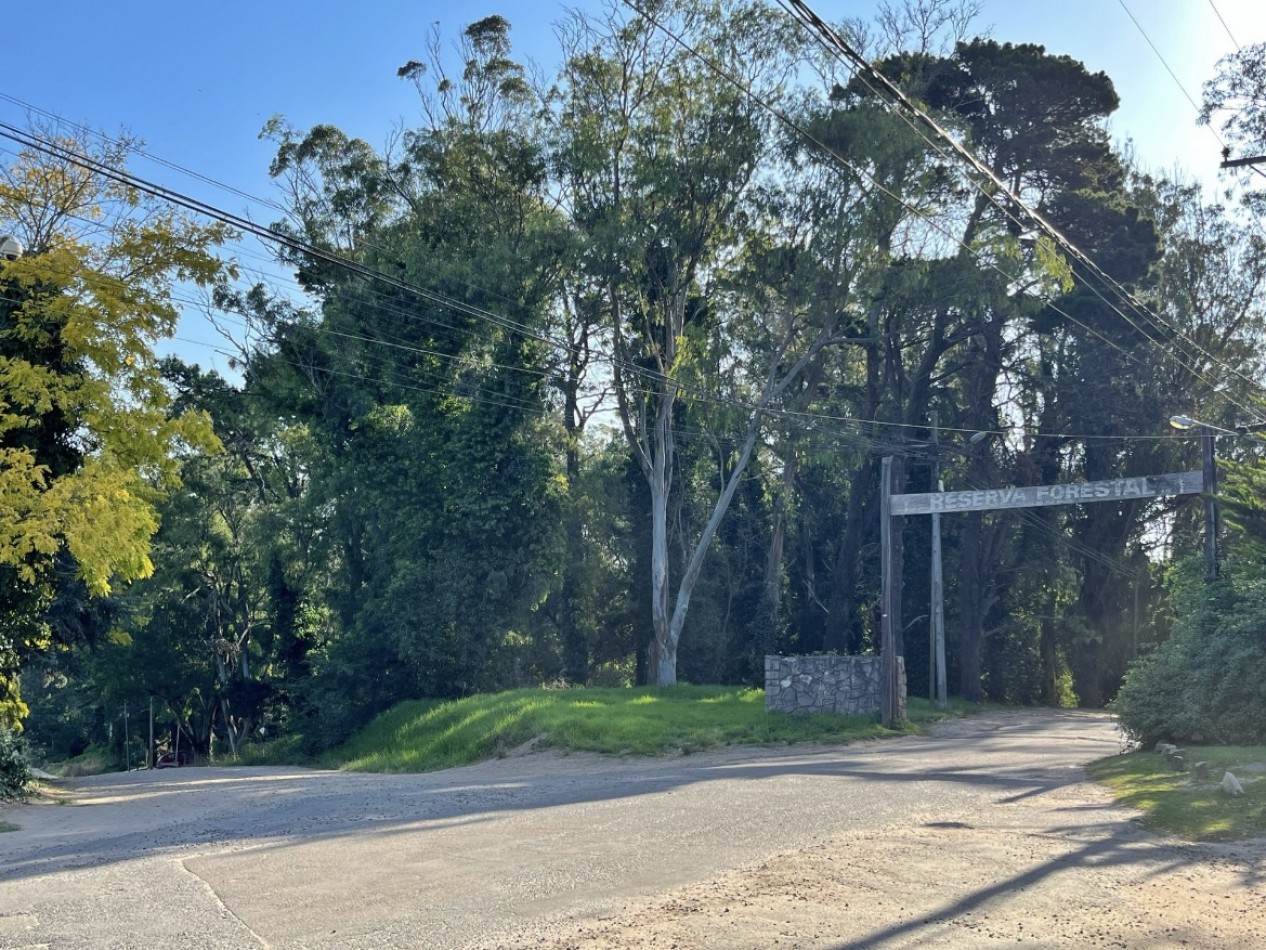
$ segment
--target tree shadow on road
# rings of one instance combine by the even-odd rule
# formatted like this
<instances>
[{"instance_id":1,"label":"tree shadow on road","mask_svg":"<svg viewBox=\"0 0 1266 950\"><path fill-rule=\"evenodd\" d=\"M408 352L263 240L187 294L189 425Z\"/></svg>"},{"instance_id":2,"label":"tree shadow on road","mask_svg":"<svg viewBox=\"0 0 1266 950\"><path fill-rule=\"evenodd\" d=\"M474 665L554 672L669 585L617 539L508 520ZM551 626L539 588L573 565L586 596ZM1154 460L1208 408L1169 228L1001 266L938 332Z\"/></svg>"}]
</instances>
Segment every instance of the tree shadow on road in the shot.
<instances>
[{"instance_id":1,"label":"tree shadow on road","mask_svg":"<svg viewBox=\"0 0 1266 950\"><path fill-rule=\"evenodd\" d=\"M1138 828L1133 822L1114 821L1105 823L1075 824L1034 833L1058 835L1063 840L1086 839L1069 851L958 898L916 918L895 923L860 937L832 945L831 950L877 950L888 947L908 947L945 938L944 924L1004 906L1010 896L1037 887L1056 875L1094 869L1131 867L1148 868L1139 880L1156 878L1214 857L1224 858L1224 865L1235 864L1240 887L1251 893L1261 884L1266 851L1261 842L1249 843L1243 847L1162 841ZM1172 934L1168 947L1187 943L1182 934Z\"/></svg>"},{"instance_id":2,"label":"tree shadow on road","mask_svg":"<svg viewBox=\"0 0 1266 950\"><path fill-rule=\"evenodd\" d=\"M201 768L172 773L137 773L81 784L81 805L24 807L45 809L38 833L6 835L7 855L0 872L0 882L169 853L187 856L230 844L283 849L339 837L418 835L455 825L492 822L510 813L656 795L712 782L760 783L790 776L839 783L836 834L855 829L846 810L850 796L870 795L895 799L910 785L908 797L926 810L947 810L948 791L958 787L985 791L995 806L1013 805L1085 780L1084 770L1068 763L1066 741L1092 742L1059 732L1074 719L1058 714L990 725L965 738L920 737L831 748L740 750L670 758L632 760L588 754L505 760L431 773L404 775L321 772L301 769ZM1124 860L1129 853L1118 844L1141 832L1128 822L1115 822L1122 828L1096 844L1084 859ZM1086 758L1113 753L1113 741L1100 737L1087 746ZM944 761L947 747L957 756L957 764L927 768L927 755ZM1009 761L1028 764L1000 766L991 756L1004 745ZM1203 852L1178 850L1176 860L1194 860ZM1263 869L1259 864L1252 872L1259 883ZM992 889L979 900L992 900Z\"/></svg>"}]
</instances>

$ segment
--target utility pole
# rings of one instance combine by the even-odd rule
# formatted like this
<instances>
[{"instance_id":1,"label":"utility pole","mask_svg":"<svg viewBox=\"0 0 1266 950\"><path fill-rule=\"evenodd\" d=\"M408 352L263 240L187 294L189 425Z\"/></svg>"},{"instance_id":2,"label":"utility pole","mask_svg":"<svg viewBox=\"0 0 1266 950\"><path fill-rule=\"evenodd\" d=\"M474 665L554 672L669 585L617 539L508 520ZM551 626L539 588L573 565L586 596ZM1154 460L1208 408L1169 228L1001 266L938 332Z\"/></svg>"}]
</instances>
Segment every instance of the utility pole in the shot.
<instances>
[{"instance_id":1,"label":"utility pole","mask_svg":"<svg viewBox=\"0 0 1266 950\"><path fill-rule=\"evenodd\" d=\"M1234 159L1226 159L1220 163L1220 169L1227 169L1250 166L1254 166L1260 164L1266 164L1266 155L1261 156Z\"/></svg>"},{"instance_id":2,"label":"utility pole","mask_svg":"<svg viewBox=\"0 0 1266 950\"><path fill-rule=\"evenodd\" d=\"M1205 541L1206 581L1211 584L1216 583L1219 577L1218 552L1218 514L1216 498L1217 484L1217 476L1214 437L1214 430L1207 425L1202 425L1201 429L1204 506L1205 510Z\"/></svg>"},{"instance_id":3,"label":"utility pole","mask_svg":"<svg viewBox=\"0 0 1266 950\"><path fill-rule=\"evenodd\" d=\"M934 515L931 521L931 562L930 566L931 580L929 622L928 695L930 701L934 701L936 697L935 679L936 665L935 650L936 628L935 608L937 596L937 563L939 550L938 519ZM929 414L930 422L930 491L938 491L939 471L938 413L932 410Z\"/></svg>"},{"instance_id":4,"label":"utility pole","mask_svg":"<svg viewBox=\"0 0 1266 950\"><path fill-rule=\"evenodd\" d=\"M1135 571L1134 584L1133 613L1133 630L1132 659L1137 659L1139 654L1140 608L1141 585L1144 574L1142 568Z\"/></svg>"},{"instance_id":5,"label":"utility pole","mask_svg":"<svg viewBox=\"0 0 1266 950\"><path fill-rule=\"evenodd\" d=\"M1219 575L1218 552L1218 539L1219 521L1216 497L1217 485L1217 470L1214 437L1216 432L1233 436L1244 436L1266 430L1266 421L1237 425L1233 428L1226 428L1184 415L1174 415L1169 418L1169 425L1177 430L1199 429L1202 447L1202 492L1204 496L1206 579L1208 583L1217 582ZM1251 160L1266 162L1266 155L1259 159ZM1241 165L1248 160L1240 160Z\"/></svg>"},{"instance_id":6,"label":"utility pole","mask_svg":"<svg viewBox=\"0 0 1266 950\"><path fill-rule=\"evenodd\" d=\"M940 513L934 511L931 516L931 647L929 673L929 695L936 700L939 708L944 709L947 705L947 677L946 673L941 536ZM930 414L932 451L931 474L932 490L939 492L944 490L939 473L939 413L933 410ZM935 695L933 696L933 672L935 670Z\"/></svg>"}]
</instances>

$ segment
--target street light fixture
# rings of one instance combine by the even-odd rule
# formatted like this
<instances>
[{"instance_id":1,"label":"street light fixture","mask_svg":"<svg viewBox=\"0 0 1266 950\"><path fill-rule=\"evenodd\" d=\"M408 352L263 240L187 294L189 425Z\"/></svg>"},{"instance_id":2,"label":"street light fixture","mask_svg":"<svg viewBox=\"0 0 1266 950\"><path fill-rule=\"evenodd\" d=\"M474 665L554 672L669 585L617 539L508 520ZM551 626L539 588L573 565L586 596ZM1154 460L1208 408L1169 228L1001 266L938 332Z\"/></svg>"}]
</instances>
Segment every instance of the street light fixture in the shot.
<instances>
[{"instance_id":1,"label":"street light fixture","mask_svg":"<svg viewBox=\"0 0 1266 950\"><path fill-rule=\"evenodd\" d=\"M1232 429L1222 427L1183 415L1174 415L1169 418L1169 425L1178 430L1185 430L1197 427L1231 435L1240 436L1260 431L1266 430L1266 422L1262 422L1245 425L1239 425Z\"/></svg>"},{"instance_id":2,"label":"street light fixture","mask_svg":"<svg viewBox=\"0 0 1266 950\"><path fill-rule=\"evenodd\" d=\"M1199 427L1201 434L1203 465L1203 491L1205 502L1205 533L1206 579L1210 584L1218 580L1218 513L1216 501L1217 477L1214 437L1214 432L1235 436L1242 436L1266 430L1266 422L1238 425L1232 430L1183 415L1174 415L1169 418L1170 426L1180 431Z\"/></svg>"}]
</instances>

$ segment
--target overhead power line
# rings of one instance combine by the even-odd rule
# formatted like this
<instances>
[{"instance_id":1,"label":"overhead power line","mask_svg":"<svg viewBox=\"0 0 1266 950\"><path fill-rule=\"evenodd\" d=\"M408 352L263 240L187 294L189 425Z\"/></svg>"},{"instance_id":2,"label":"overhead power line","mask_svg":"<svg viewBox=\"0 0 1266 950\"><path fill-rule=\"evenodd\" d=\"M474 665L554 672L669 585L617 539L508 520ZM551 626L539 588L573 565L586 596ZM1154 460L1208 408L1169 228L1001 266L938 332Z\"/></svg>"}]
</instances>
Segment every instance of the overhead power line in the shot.
<instances>
[{"instance_id":1,"label":"overhead power line","mask_svg":"<svg viewBox=\"0 0 1266 950\"><path fill-rule=\"evenodd\" d=\"M970 246L944 225L887 187L866 169L852 162L814 136L810 131L757 94L746 84L705 56L634 0L623 0L626 4L720 77L730 83L759 106L817 148L830 161L851 173L899 205L978 261L985 268L994 271L1011 283L1021 282L1021 276L1006 271L995 261L986 259L979 250ZM1143 368L1150 368L1138 356L1087 324L1077 319L1053 302L1048 300L1044 303L1074 325L1086 331ZM1018 223L1011 211L994 196L986 193L985 198L1004 215ZM948 158L938 146L919 133L932 148ZM1198 369L1179 363L1199 379ZM1139 331L1152 342L1145 332Z\"/></svg>"},{"instance_id":2,"label":"overhead power line","mask_svg":"<svg viewBox=\"0 0 1266 950\"><path fill-rule=\"evenodd\" d=\"M1242 47L1232 32L1230 28L1215 2L1215 0L1208 0L1209 4L1218 20L1221 24L1227 35L1238 51L1242 50Z\"/></svg>"},{"instance_id":3,"label":"overhead power line","mask_svg":"<svg viewBox=\"0 0 1266 950\"><path fill-rule=\"evenodd\" d=\"M891 199L980 262L983 266L996 272L1012 283L1020 281L1020 276L1006 272L996 261L986 259L979 250L968 245L942 224L888 188L873 175L833 150L800 124L779 110L742 81L701 53L636 0L623 0L627 5L721 78L728 82L759 106L820 150L825 157L865 181L879 192ZM1097 288L1083 280L1096 296L1150 343L1160 348L1162 355L1213 389L1220 387L1223 381L1208 377L1192 362L1184 362L1182 356L1168 348L1164 339L1158 339L1126 314ZM1134 353L1077 318L1051 300L1044 303L1069 322L1087 332L1144 369L1151 368ZM1022 227L1026 227L1005 204L974 180L973 185L1005 216ZM949 155L905 116L898 113L934 150L948 159ZM850 59L852 70L865 85L878 93L857 70L855 61ZM927 115L911 105L914 112L927 120ZM1163 335L1168 336L1175 329L1163 323L1167 330ZM1237 406L1246 412L1253 411L1237 401ZM1262 387L1255 381L1244 376L1253 386ZM782 0L778 0L795 17L796 15ZM957 148L957 143L950 138L949 144Z\"/></svg>"},{"instance_id":4,"label":"overhead power line","mask_svg":"<svg viewBox=\"0 0 1266 950\"><path fill-rule=\"evenodd\" d=\"M1262 383L1244 374L1207 351L1196 341L1186 336L1181 329L1167 323L1154 313L1117 280L1109 275L1038 210L1029 206L1015 190L969 148L958 140L876 68L835 30L818 16L803 0L778 0L779 4L830 49L837 50L873 91L876 85L948 147L973 170L982 176L1037 227L1050 238L1063 253L1083 267L1126 305L1168 336L1174 332L1191 347L1217 365L1260 391L1266 390ZM1179 361L1177 356L1166 349L1167 339L1153 337L1104 295L1095 282L1087 280L1083 283L1103 302L1155 344L1170 358ZM1186 367L1200 376L1194 365Z\"/></svg>"},{"instance_id":5,"label":"overhead power line","mask_svg":"<svg viewBox=\"0 0 1266 950\"><path fill-rule=\"evenodd\" d=\"M572 350L573 344L552 337L524 324L491 311L425 288L391 274L380 271L332 251L319 247L276 228L266 228L246 218L141 177L9 124L0 122L0 136L12 140L21 146L81 167L147 195L228 225L233 228L289 250L318 259L371 281L389 286L433 303L442 309L468 315L498 327L564 350ZM588 355L600 362L625 368L639 376L665 380L664 374L593 348ZM678 381L679 389L688 397L750 412L756 406L702 392L695 387ZM777 416L782 411L775 407L766 407L761 412ZM640 390L635 386L630 390L636 394L656 395L648 390Z\"/></svg>"},{"instance_id":6,"label":"overhead power line","mask_svg":"<svg viewBox=\"0 0 1266 950\"><path fill-rule=\"evenodd\" d=\"M1124 0L1118 0L1119 4L1183 95L1191 105L1198 119L1202 111L1200 106L1189 92L1178 76ZM1230 159L1221 162L1220 167L1225 169L1255 165L1266 161L1266 157ZM1203 123L1218 142L1224 155L1230 154L1230 147L1223 135L1210 123ZM1260 231L1266 234L1266 227L1256 214L1251 214ZM1266 171L1252 166L1251 170L1265 178Z\"/></svg>"},{"instance_id":7,"label":"overhead power line","mask_svg":"<svg viewBox=\"0 0 1266 950\"><path fill-rule=\"evenodd\" d=\"M77 164L164 201L222 222L266 241L323 259L332 264L428 299L447 309L455 309L504 327L513 321L495 321L499 315L426 290L409 282L396 280L387 275L339 255L331 254L272 228L264 228L239 215L235 215L167 188L98 163L93 167L84 164L89 158L67 150L62 155L40 147L39 137L31 136L25 140L14 134L21 132L0 122L1 134L25 148L31 148ZM810 423L833 422L859 426L909 428L924 428L876 420L867 420L850 417L771 409L768 413L789 419L800 418ZM451 395L451 390L432 389L403 382L398 378L371 377L320 366L318 371L327 375L353 378L397 388L439 395ZM258 198L211 178L141 150L137 153L158 163L248 199L285 211L280 205ZM447 359L454 357L422 348L320 327L321 332L369 344ZM540 407L518 401L506 402L503 395L476 387L476 395L465 397L471 401L523 411L541 411ZM1100 436L1063 433L1041 433L1045 436L1081 439L1108 439L1123 442L1157 440L1162 436ZM1096 553L1043 522L1036 525L1058 540L1091 556ZM889 451L893 447L855 432L839 432L837 436ZM677 435L685 439L715 441L718 437L706 432L674 427ZM393 371L392 375L411 372L415 367L405 367L384 356L377 365ZM1120 569L1118 561L1105 555L1096 555L1102 564ZM491 364L496 368L547 375L527 368ZM926 447L926 443L912 440L904 444L908 449L916 451ZM745 404L730 400L715 400L737 408L752 408ZM388 296L371 285L367 289L386 300ZM411 318L415 316L399 308L384 307L396 310L402 317ZM554 345L566 345L547 337L538 337ZM196 305L200 302L174 297L178 301ZM303 365L276 355L281 362ZM187 341L195 345L212 347L199 341ZM14 102L12 97L0 94L0 98ZM817 441L811 437L805 441Z\"/></svg>"},{"instance_id":8,"label":"overhead power line","mask_svg":"<svg viewBox=\"0 0 1266 950\"><path fill-rule=\"evenodd\" d=\"M46 140L0 121L0 135L28 148L62 161L73 163L116 183L133 188L142 193L227 225L235 229L296 252L308 255L368 278L379 281L434 303L494 322L506 328L520 330L519 326L490 312L417 286L338 254L326 250L274 228L266 228L248 219L121 170L53 142Z\"/></svg>"},{"instance_id":9,"label":"overhead power line","mask_svg":"<svg viewBox=\"0 0 1266 950\"><path fill-rule=\"evenodd\" d=\"M113 146L126 148L130 153L225 192L265 207L286 217L291 216L291 210L279 201L257 195L205 173L162 157L134 143L122 140L84 123L74 121L60 114L0 91L0 101L8 102L52 122L71 128L79 134L93 137ZM522 303L477 284L462 280L457 282L488 297L497 299L518 309L525 309ZM377 251L389 258L393 256L388 249L362 235L358 235L357 245ZM414 265L435 273L425 262L413 261ZM270 279L276 279L276 275L269 274Z\"/></svg>"},{"instance_id":10,"label":"overhead power line","mask_svg":"<svg viewBox=\"0 0 1266 950\"><path fill-rule=\"evenodd\" d=\"M386 301L391 298L373 285L380 282L435 303L442 309L465 313L503 328L522 333L557 347L568 348L570 344L535 332L530 328L495 313L437 293L310 244L275 228L265 228L248 219L106 164L5 123L0 123L0 135L22 146L80 166L151 196L226 224L257 237L266 242L307 254L360 275L371 281L366 289ZM923 428L880 420L867 420L844 416L832 416L767 407L766 414L792 421L797 419L860 426L886 428ZM692 392L691 387L684 387L687 394L706 401L739 409L751 410L753 406L739 401ZM1154 436L1119 437L1089 435L1055 434L1062 437L1084 439L1150 439ZM406 319L432 321L455 330L451 325L386 305ZM916 214L923 214L871 178L874 185ZM206 181L219 184L213 179L152 156L156 160ZM616 358L599 350L592 354L595 361L615 364ZM1065 313L1066 317L1127 354L1131 354ZM386 343L370 338L362 338L365 343ZM221 185L237 194L248 195L229 186ZM825 145L816 143L825 151L833 155ZM863 171L853 168L854 173L865 175ZM645 368L636 366L637 372L645 372ZM774 114L791 123L774 110ZM419 349L405 345L405 349Z\"/></svg>"},{"instance_id":11,"label":"overhead power line","mask_svg":"<svg viewBox=\"0 0 1266 950\"><path fill-rule=\"evenodd\" d=\"M433 303L441 309L464 314L564 350L572 348L570 343L558 340L496 313L435 292L309 243L283 231L263 227L243 217L80 153L63 145L0 121L0 135L23 147L84 168L109 180L133 188L147 195L223 223L268 242L318 259L367 279L398 289ZM682 393L692 399L746 412L754 411L754 405L700 391L689 384L678 383ZM595 349L590 355L598 362L625 367L638 375L666 379L662 374ZM790 414L778 407L768 406L761 411L770 417L790 419L811 414ZM655 392L633 385L633 394L655 396ZM897 424L871 421L859 425L888 426ZM856 440L857 434L840 436ZM412 319L427 319L414 314ZM842 416L833 421L844 421Z\"/></svg>"},{"instance_id":12,"label":"overhead power line","mask_svg":"<svg viewBox=\"0 0 1266 950\"><path fill-rule=\"evenodd\" d=\"M1200 111L1200 106L1192 96L1132 11L1124 0L1117 0L1120 6L1160 62L1179 90L1198 114ZM1216 128L1209 126L1210 131L1225 149L1226 142Z\"/></svg>"}]
</instances>

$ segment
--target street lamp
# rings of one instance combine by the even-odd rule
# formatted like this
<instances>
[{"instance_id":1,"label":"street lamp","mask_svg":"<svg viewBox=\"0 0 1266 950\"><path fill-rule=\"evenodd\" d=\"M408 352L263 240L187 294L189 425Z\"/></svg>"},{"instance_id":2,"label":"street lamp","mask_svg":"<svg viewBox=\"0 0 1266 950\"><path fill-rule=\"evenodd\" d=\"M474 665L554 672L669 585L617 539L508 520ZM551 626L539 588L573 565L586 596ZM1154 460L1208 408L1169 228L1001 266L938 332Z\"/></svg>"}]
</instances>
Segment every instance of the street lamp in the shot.
<instances>
[{"instance_id":1,"label":"street lamp","mask_svg":"<svg viewBox=\"0 0 1266 950\"><path fill-rule=\"evenodd\" d=\"M1234 429L1230 429L1218 426L1182 415L1175 415L1170 417L1169 422L1170 426L1179 430L1185 430L1195 427L1203 428L1230 435L1241 436L1260 431L1266 430L1266 422L1262 422L1245 425L1237 425Z\"/></svg>"},{"instance_id":2,"label":"street lamp","mask_svg":"<svg viewBox=\"0 0 1266 950\"><path fill-rule=\"evenodd\" d=\"M1216 502L1217 476L1213 432L1236 436L1241 436L1266 430L1266 422L1238 425L1232 430L1183 415L1174 415L1169 418L1170 426L1180 431L1198 427L1201 432L1203 464L1203 491L1205 499L1205 533L1206 581L1213 584L1218 578L1218 553L1217 549L1218 517Z\"/></svg>"}]
</instances>

